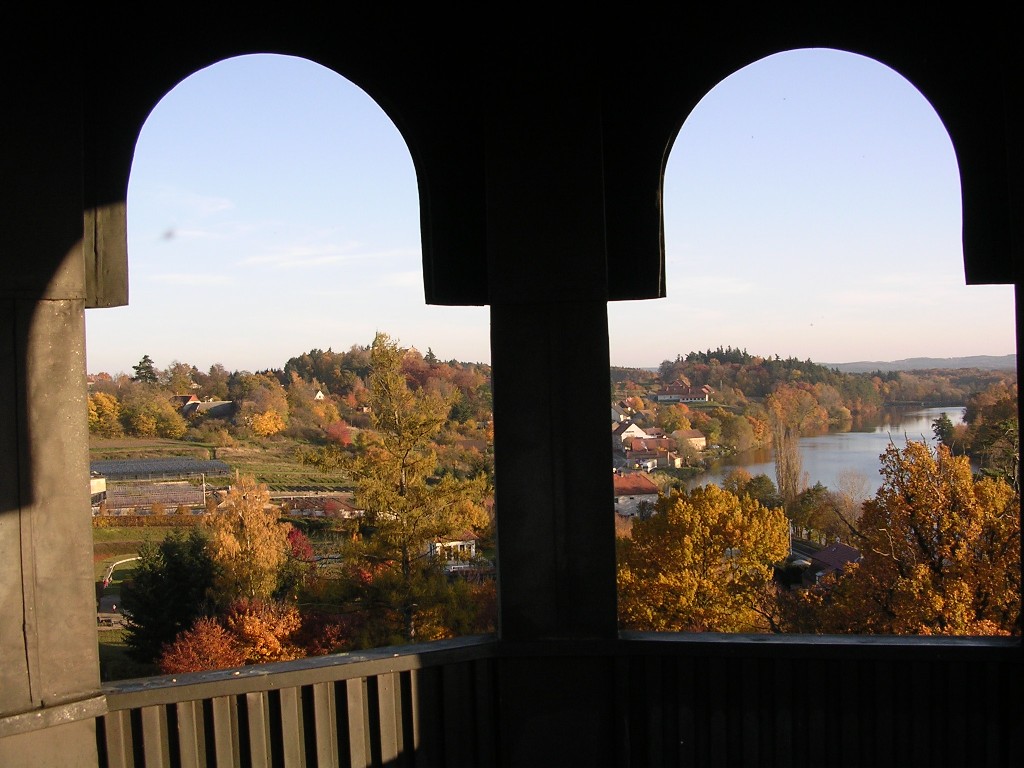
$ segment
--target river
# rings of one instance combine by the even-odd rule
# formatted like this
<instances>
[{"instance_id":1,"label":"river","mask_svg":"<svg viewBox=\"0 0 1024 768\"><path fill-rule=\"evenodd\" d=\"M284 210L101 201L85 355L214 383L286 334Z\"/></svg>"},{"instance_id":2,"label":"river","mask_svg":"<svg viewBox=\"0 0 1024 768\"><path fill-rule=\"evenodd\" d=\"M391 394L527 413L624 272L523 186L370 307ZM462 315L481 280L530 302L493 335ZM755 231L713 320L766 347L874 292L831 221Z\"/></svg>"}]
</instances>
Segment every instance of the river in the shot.
<instances>
[{"instance_id":1,"label":"river","mask_svg":"<svg viewBox=\"0 0 1024 768\"><path fill-rule=\"evenodd\" d=\"M812 487L817 481L832 489L840 489L844 473L857 479L862 487L856 489L863 498L872 497L881 483L879 458L891 441L899 447L903 446L907 439L927 442L934 446L933 421L945 412L955 424L963 421L963 407L955 407L885 409L872 418L859 420L847 431L835 431L799 439L806 484ZM775 482L775 470L771 448L746 452L712 462L710 470L691 481L691 486L709 483L721 484L723 476L735 467L744 467L751 475L766 474Z\"/></svg>"}]
</instances>

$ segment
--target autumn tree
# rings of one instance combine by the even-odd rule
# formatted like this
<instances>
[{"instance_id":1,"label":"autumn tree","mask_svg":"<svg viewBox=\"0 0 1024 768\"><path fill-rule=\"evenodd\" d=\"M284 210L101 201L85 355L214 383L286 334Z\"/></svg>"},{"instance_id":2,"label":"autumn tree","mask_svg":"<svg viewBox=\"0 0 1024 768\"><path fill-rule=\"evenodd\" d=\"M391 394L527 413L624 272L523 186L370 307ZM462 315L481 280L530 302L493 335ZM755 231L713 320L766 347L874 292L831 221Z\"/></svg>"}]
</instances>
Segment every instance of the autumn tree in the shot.
<instances>
[{"instance_id":1,"label":"autumn tree","mask_svg":"<svg viewBox=\"0 0 1024 768\"><path fill-rule=\"evenodd\" d=\"M236 598L269 599L278 587L280 573L287 560L290 547L288 536L291 525L279 522L277 510L269 504L269 493L265 485L259 484L251 477L243 476L229 491L224 502L209 518L211 556L218 569L217 579L218 597L222 603Z\"/></svg>"},{"instance_id":2,"label":"autumn tree","mask_svg":"<svg viewBox=\"0 0 1024 768\"><path fill-rule=\"evenodd\" d=\"M248 664L257 664L297 659L305 655L304 650L292 641L301 626L301 618L297 607L276 601L243 598L232 604L223 619L224 625L237 639Z\"/></svg>"},{"instance_id":3,"label":"autumn tree","mask_svg":"<svg viewBox=\"0 0 1024 768\"><path fill-rule=\"evenodd\" d=\"M194 382L199 385L196 394L202 399L227 400L229 396L228 385L230 374L221 363L214 363L206 373L194 371L192 375Z\"/></svg>"},{"instance_id":4,"label":"autumn tree","mask_svg":"<svg viewBox=\"0 0 1024 768\"><path fill-rule=\"evenodd\" d=\"M121 401L120 416L125 432L135 437L160 437L179 440L187 431L187 424L162 389L154 385L135 383L128 388Z\"/></svg>"},{"instance_id":5,"label":"autumn tree","mask_svg":"<svg viewBox=\"0 0 1024 768\"><path fill-rule=\"evenodd\" d=\"M1019 469L1020 465L1019 446L1018 395L1017 385L1004 382L992 385L971 397L965 410L965 420L968 425L969 452L980 464L983 473L1002 478L1019 490Z\"/></svg>"},{"instance_id":6,"label":"autumn tree","mask_svg":"<svg viewBox=\"0 0 1024 768\"><path fill-rule=\"evenodd\" d=\"M848 539L853 530L850 524L854 518L845 499L837 492L831 490L819 482L800 491L790 508L789 516L801 537L814 538L823 543L839 539Z\"/></svg>"},{"instance_id":7,"label":"autumn tree","mask_svg":"<svg viewBox=\"0 0 1024 768\"><path fill-rule=\"evenodd\" d=\"M386 600L401 616L405 640L416 638L416 619L435 598L425 586L432 566L426 558L427 543L438 537L447 537L488 521L479 503L485 493L484 478L459 480L450 475L435 478L436 457L432 442L446 422L451 403L435 391L410 389L402 366L406 357L402 349L385 334L378 333L371 347L370 398L373 429L363 433L347 466L356 483L356 502L366 510L371 542L371 556L381 562L394 562L397 579Z\"/></svg>"},{"instance_id":8,"label":"autumn tree","mask_svg":"<svg viewBox=\"0 0 1024 768\"><path fill-rule=\"evenodd\" d=\"M120 420L121 412L120 404L114 395L102 392L98 392L89 396L88 400L89 416L89 432L102 437L112 438L122 436L124 431Z\"/></svg>"},{"instance_id":9,"label":"autumn tree","mask_svg":"<svg viewBox=\"0 0 1024 768\"><path fill-rule=\"evenodd\" d=\"M230 605L224 615L218 618L204 617L163 647L158 663L161 672L168 674L211 670L297 659L306 656L306 650L294 641L302 625L302 620L297 607L274 601L240 599Z\"/></svg>"},{"instance_id":10,"label":"autumn tree","mask_svg":"<svg viewBox=\"0 0 1024 768\"><path fill-rule=\"evenodd\" d=\"M909 441L902 450L891 444L882 456L883 483L874 498L865 503L855 543L864 556L861 563L849 566L846 574L806 595L806 600L819 602L818 624L819 631L894 634L1020 634L1020 497L1002 478L973 477L967 457L953 456L943 444L933 451L923 442Z\"/></svg>"},{"instance_id":11,"label":"autumn tree","mask_svg":"<svg viewBox=\"0 0 1024 768\"><path fill-rule=\"evenodd\" d=\"M180 633L170 642L163 646L157 663L162 674L174 674L231 668L241 666L246 663L246 655L237 638L216 619L211 617L204 617L199 619L189 628Z\"/></svg>"},{"instance_id":12,"label":"autumn tree","mask_svg":"<svg viewBox=\"0 0 1024 768\"><path fill-rule=\"evenodd\" d=\"M286 392L289 415L289 435L304 436L321 436L327 427L340 419L338 409L330 399L322 395L324 388L316 378L310 382L303 379L294 370L289 373L290 378L286 388ZM316 399L319 391L322 399Z\"/></svg>"},{"instance_id":13,"label":"autumn tree","mask_svg":"<svg viewBox=\"0 0 1024 768\"><path fill-rule=\"evenodd\" d=\"M943 412L932 422L933 432L936 440L952 448L952 444L955 431L954 425L947 413Z\"/></svg>"},{"instance_id":14,"label":"autumn tree","mask_svg":"<svg viewBox=\"0 0 1024 768\"><path fill-rule=\"evenodd\" d=\"M827 412L817 402L812 394L806 390L792 385L780 385L767 397L765 402L770 418L777 484L784 503L789 507L795 500L802 487L802 462L799 447L799 440L802 433L813 428L824 428L828 422Z\"/></svg>"},{"instance_id":15,"label":"autumn tree","mask_svg":"<svg viewBox=\"0 0 1024 768\"><path fill-rule=\"evenodd\" d=\"M267 437L283 431L288 426L289 408L286 391L274 374L266 373L253 374L248 372L236 372L229 378L229 395L238 404L236 420L239 426L247 427L258 437Z\"/></svg>"},{"instance_id":16,"label":"autumn tree","mask_svg":"<svg viewBox=\"0 0 1024 768\"><path fill-rule=\"evenodd\" d=\"M198 372L195 366L175 360L170 365L159 377L162 384L171 394L192 394L196 388L194 377Z\"/></svg>"},{"instance_id":17,"label":"autumn tree","mask_svg":"<svg viewBox=\"0 0 1024 768\"><path fill-rule=\"evenodd\" d=\"M619 623L624 629L666 631L762 632L772 628L761 604L775 591L772 583L773 565L782 561L789 552L788 524L781 509L768 510L747 494L741 497L710 484L689 492L677 491L658 500L655 513L645 520L634 520L631 539L618 539Z\"/></svg>"}]
</instances>

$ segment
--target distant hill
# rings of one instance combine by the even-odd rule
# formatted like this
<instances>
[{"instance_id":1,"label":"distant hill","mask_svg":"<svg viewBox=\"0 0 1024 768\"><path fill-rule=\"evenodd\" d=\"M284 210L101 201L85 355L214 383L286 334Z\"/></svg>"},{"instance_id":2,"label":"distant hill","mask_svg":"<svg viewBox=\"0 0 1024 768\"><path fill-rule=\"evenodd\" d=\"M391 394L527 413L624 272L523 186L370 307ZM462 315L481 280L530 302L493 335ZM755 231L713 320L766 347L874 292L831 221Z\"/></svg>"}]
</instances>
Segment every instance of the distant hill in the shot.
<instances>
[{"instance_id":1,"label":"distant hill","mask_svg":"<svg viewBox=\"0 0 1024 768\"><path fill-rule=\"evenodd\" d=\"M988 356L984 355L948 358L912 358L888 362L872 361L863 361L844 363L823 363L828 367L847 373L864 373L878 371L886 372L895 371L908 371L930 369L953 369L974 368L986 370L1016 370L1017 362L1016 354L1000 356Z\"/></svg>"}]
</instances>

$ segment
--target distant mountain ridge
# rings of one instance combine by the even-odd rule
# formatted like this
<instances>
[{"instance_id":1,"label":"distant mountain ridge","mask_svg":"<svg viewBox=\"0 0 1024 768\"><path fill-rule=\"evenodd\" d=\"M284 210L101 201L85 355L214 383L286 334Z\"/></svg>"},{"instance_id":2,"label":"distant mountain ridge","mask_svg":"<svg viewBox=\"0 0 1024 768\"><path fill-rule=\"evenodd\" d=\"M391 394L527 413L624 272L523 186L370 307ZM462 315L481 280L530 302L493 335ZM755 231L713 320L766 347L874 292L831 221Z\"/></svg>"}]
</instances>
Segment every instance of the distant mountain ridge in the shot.
<instances>
[{"instance_id":1,"label":"distant mountain ridge","mask_svg":"<svg viewBox=\"0 0 1024 768\"><path fill-rule=\"evenodd\" d=\"M886 362L878 361L862 361L843 363L821 363L830 368L835 368L844 373L858 373L923 370L928 369L951 369L974 368L988 370L1017 370L1017 354L999 356L980 355L976 356L941 358L918 357Z\"/></svg>"}]
</instances>

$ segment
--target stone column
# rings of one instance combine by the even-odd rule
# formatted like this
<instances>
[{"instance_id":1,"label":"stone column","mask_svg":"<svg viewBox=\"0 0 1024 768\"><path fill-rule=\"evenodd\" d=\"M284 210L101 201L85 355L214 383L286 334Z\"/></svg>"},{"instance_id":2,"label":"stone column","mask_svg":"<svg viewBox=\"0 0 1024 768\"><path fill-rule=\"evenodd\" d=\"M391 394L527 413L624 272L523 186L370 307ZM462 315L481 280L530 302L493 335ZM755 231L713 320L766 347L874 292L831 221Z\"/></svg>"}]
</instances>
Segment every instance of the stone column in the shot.
<instances>
[{"instance_id":1,"label":"stone column","mask_svg":"<svg viewBox=\"0 0 1024 768\"><path fill-rule=\"evenodd\" d=\"M84 316L86 289L83 236L81 108L77 83L62 78L56 65L30 62L31 82L4 86L6 142L0 151L3 160L0 241L4 272L0 295L0 449L4 470L0 475L0 687L0 765L87 765L96 763L95 718L105 707L99 688L89 485Z\"/></svg>"}]
</instances>

